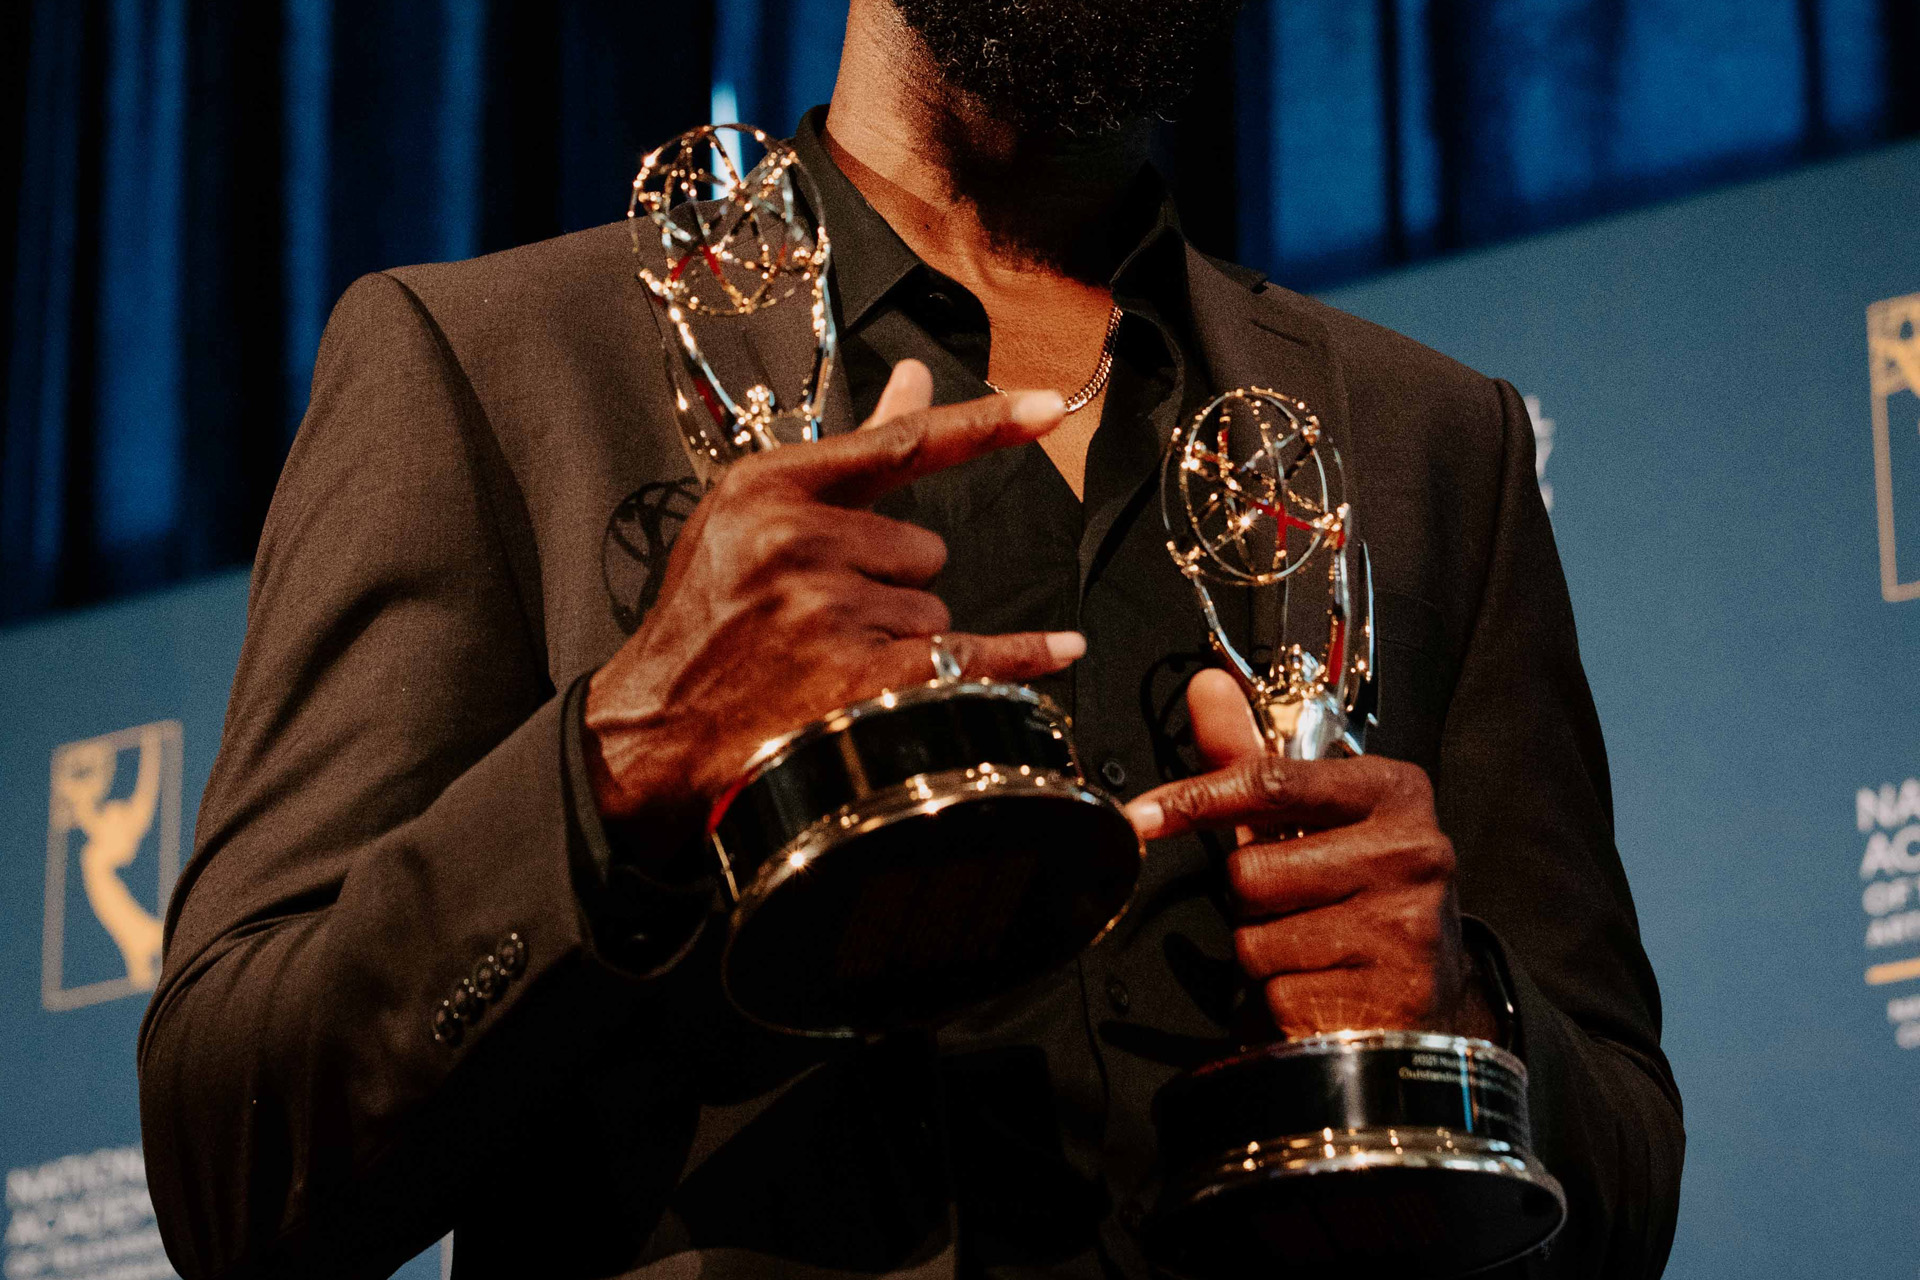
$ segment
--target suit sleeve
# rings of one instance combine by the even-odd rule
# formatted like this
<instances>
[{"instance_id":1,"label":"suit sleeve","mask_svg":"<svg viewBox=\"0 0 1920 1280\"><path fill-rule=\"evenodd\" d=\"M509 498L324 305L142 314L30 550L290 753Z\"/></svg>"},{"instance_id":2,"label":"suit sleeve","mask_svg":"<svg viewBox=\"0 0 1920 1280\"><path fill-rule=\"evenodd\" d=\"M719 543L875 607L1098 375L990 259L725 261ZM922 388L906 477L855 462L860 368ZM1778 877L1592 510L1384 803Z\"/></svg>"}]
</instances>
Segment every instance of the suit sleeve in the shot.
<instances>
[{"instance_id":1,"label":"suit sleeve","mask_svg":"<svg viewBox=\"0 0 1920 1280\"><path fill-rule=\"evenodd\" d=\"M587 912L607 850L577 776L577 686L555 690L548 677L529 535L514 545L516 492L472 393L432 319L398 280L376 275L356 283L334 311L317 363L312 401L275 496L257 557L244 647L218 758L202 804L194 856L171 905L163 976L140 1033L141 1110L151 1192L170 1257L186 1280L250 1275L382 1276L450 1227L457 1209L498 1196L492 1153L514 1149L601 1034L641 1013L659 977L610 962ZM663 974L684 948L675 943L651 962Z\"/></svg>"},{"instance_id":2,"label":"suit sleeve","mask_svg":"<svg viewBox=\"0 0 1920 1280\"><path fill-rule=\"evenodd\" d=\"M1514 1273L1550 1277L1654 1277L1663 1269L1674 1234L1684 1142L1679 1095L1660 1045L1659 992L1640 940L1635 912L1614 839L1609 775L1599 722L1579 656L1568 592L1536 480L1530 418L1513 387L1500 383L1500 497L1484 587L1445 724L1436 783L1441 823L1458 848L1461 910L1487 924L1510 979L1517 1013L1516 1048L1528 1065L1535 1151L1568 1192L1569 1220L1551 1247Z\"/></svg>"}]
</instances>

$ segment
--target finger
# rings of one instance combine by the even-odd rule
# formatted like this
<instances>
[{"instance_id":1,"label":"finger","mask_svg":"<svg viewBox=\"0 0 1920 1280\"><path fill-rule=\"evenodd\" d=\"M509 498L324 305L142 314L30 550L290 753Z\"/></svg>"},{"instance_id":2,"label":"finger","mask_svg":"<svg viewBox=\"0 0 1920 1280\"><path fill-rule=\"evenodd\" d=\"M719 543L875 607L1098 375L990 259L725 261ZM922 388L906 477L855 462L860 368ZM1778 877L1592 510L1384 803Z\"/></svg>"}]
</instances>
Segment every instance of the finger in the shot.
<instances>
[{"instance_id":1,"label":"finger","mask_svg":"<svg viewBox=\"0 0 1920 1280\"><path fill-rule=\"evenodd\" d=\"M1243 919L1261 919L1290 915L1342 902L1373 882L1373 867L1365 851L1340 838L1351 826L1277 842L1251 842L1232 851L1225 860L1230 898Z\"/></svg>"},{"instance_id":2,"label":"finger","mask_svg":"<svg viewBox=\"0 0 1920 1280\"><path fill-rule=\"evenodd\" d=\"M1063 669L1086 652L1085 638L1077 632L1029 632L998 635L944 634L940 637L967 679L1031 680ZM886 647L875 667L886 688L924 682L934 677L930 638L904 638Z\"/></svg>"},{"instance_id":3,"label":"finger","mask_svg":"<svg viewBox=\"0 0 1920 1280\"><path fill-rule=\"evenodd\" d=\"M929 408L932 403L932 382L930 372L922 362L909 358L896 364L873 412L860 429L869 430L908 413Z\"/></svg>"},{"instance_id":4,"label":"finger","mask_svg":"<svg viewBox=\"0 0 1920 1280\"><path fill-rule=\"evenodd\" d=\"M971 678L1023 681L1051 674L1067 667L1086 653L1087 643L1082 633L1069 632L1031 632L988 635L957 634L943 637L945 644L965 675Z\"/></svg>"},{"instance_id":5,"label":"finger","mask_svg":"<svg viewBox=\"0 0 1920 1280\"><path fill-rule=\"evenodd\" d=\"M1355 1028L1384 1029L1438 1029L1437 1004L1433 985L1399 971L1336 968L1278 975L1265 983L1264 994L1272 1022L1285 1038L1294 1038Z\"/></svg>"},{"instance_id":6,"label":"finger","mask_svg":"<svg viewBox=\"0 0 1920 1280\"><path fill-rule=\"evenodd\" d=\"M1340 904L1287 919L1244 924L1234 930L1236 957L1243 974L1258 982L1282 975L1367 967L1376 960L1364 928L1364 914L1353 904Z\"/></svg>"},{"instance_id":7,"label":"finger","mask_svg":"<svg viewBox=\"0 0 1920 1280\"><path fill-rule=\"evenodd\" d=\"M1455 873L1456 862L1450 842L1437 832L1414 823L1377 819L1276 842L1252 842L1231 852L1227 859L1228 886L1235 904L1247 917L1278 917L1342 902L1368 889L1405 889L1446 884Z\"/></svg>"},{"instance_id":8,"label":"finger","mask_svg":"<svg viewBox=\"0 0 1920 1280\"><path fill-rule=\"evenodd\" d=\"M1188 686L1187 701L1197 749L1209 768L1220 768L1257 753L1264 753L1268 747L1253 717L1252 709L1238 683L1229 673L1210 667L1198 673ZM1258 837L1253 828L1243 825L1235 828L1236 843L1245 845Z\"/></svg>"},{"instance_id":9,"label":"finger","mask_svg":"<svg viewBox=\"0 0 1920 1280\"><path fill-rule=\"evenodd\" d=\"M952 624L947 606L935 595L926 591L879 583L857 577L847 589L849 613L859 624L892 638L926 637L943 632Z\"/></svg>"},{"instance_id":10,"label":"finger","mask_svg":"<svg viewBox=\"0 0 1920 1280\"><path fill-rule=\"evenodd\" d=\"M758 454L732 467L726 480L737 486L767 487L848 507L864 507L893 490L929 474L1005 448L1033 441L1060 423L1065 405L1057 392L1037 391L987 397L959 404L915 411L873 428Z\"/></svg>"},{"instance_id":11,"label":"finger","mask_svg":"<svg viewBox=\"0 0 1920 1280\"><path fill-rule=\"evenodd\" d=\"M860 509L825 508L815 504L796 504L793 510L763 515L763 551L766 562L781 568L848 568L880 582L916 587L931 581L945 564L948 550L942 537L925 528Z\"/></svg>"},{"instance_id":12,"label":"finger","mask_svg":"<svg viewBox=\"0 0 1920 1280\"><path fill-rule=\"evenodd\" d=\"M1344 903L1280 921L1244 926L1235 931L1236 957L1248 977L1265 983L1269 1007L1277 1022L1291 1034L1302 1024L1318 1024L1318 1028L1436 1026L1436 1012L1453 1004L1448 992L1458 987L1445 976L1453 970L1447 955L1446 895L1410 892L1375 901ZM1341 1021L1324 1021L1337 1007Z\"/></svg>"},{"instance_id":13,"label":"finger","mask_svg":"<svg viewBox=\"0 0 1920 1280\"><path fill-rule=\"evenodd\" d=\"M1419 804L1431 807L1431 787L1418 767L1377 757L1299 762L1265 754L1246 758L1224 768L1162 786L1131 802L1128 812L1142 838L1164 838L1194 830L1243 824L1323 829L1360 820L1385 803Z\"/></svg>"},{"instance_id":14,"label":"finger","mask_svg":"<svg viewBox=\"0 0 1920 1280\"><path fill-rule=\"evenodd\" d=\"M1246 697L1237 682L1225 671L1209 667L1197 673L1188 686L1187 700L1196 748L1209 768L1219 769L1244 758L1265 753L1266 746Z\"/></svg>"}]
</instances>

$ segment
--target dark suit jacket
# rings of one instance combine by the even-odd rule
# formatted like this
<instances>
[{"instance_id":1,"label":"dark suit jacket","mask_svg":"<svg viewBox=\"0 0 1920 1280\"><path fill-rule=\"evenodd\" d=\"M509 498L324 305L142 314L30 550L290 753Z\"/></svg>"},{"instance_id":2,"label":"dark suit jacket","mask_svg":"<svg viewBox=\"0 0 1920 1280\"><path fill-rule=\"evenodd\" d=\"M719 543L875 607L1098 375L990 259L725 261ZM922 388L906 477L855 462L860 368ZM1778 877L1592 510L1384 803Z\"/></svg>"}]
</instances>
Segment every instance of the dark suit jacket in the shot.
<instances>
[{"instance_id":1,"label":"dark suit jacket","mask_svg":"<svg viewBox=\"0 0 1920 1280\"><path fill-rule=\"evenodd\" d=\"M143 1120L153 1198L170 1254L184 1276L377 1275L455 1227L459 1276L609 1277L664 1258L658 1273L723 1275L954 1269L948 1175L955 1137L929 1118L927 1049L907 1043L827 1056L746 1030L716 1002L705 949L637 974L597 946L579 883L594 822L565 761L567 693L623 642L603 556L609 517L629 494L688 473L623 229L615 225L471 262L364 277L338 304L319 357L310 411L289 458L259 550L244 651L191 862L171 907L164 974L139 1040ZM1461 903L1499 938L1515 987L1539 1153L1569 1191L1571 1223L1531 1275L1657 1275L1672 1237L1683 1143L1678 1097L1658 1044L1658 999L1613 841L1607 767L1549 526L1535 486L1529 421L1514 393L1405 339L1188 252L1192 329L1215 386L1278 385L1319 407L1359 477L1379 580L1385 687L1379 749L1423 764L1435 778L1442 826L1458 848ZM432 1014L481 957L511 954L510 934L525 957L456 1045L431 1035ZM1101 1067L1135 1125L1172 1067L1110 1054ZM1198 1015L1160 999L1149 975L1135 1021L1191 1022ZM1099 1275L1084 1237L1057 1248L1050 1274ZM1183 873L1184 847L1148 859L1149 888ZM1141 945L1137 964L1166 966L1169 950ZM1045 992L1010 1020L1049 1018ZM1138 1258L1103 1235L1128 1271Z\"/></svg>"}]
</instances>

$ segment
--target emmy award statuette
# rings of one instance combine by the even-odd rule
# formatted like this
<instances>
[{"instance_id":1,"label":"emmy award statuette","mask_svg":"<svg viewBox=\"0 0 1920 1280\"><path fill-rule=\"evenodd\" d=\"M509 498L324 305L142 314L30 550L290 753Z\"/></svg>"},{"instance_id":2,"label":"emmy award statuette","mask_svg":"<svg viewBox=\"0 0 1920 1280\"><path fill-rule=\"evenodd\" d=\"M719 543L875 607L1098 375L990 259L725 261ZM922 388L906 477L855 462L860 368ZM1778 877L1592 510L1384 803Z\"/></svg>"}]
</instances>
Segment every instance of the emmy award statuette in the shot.
<instances>
[{"instance_id":1,"label":"emmy award statuette","mask_svg":"<svg viewBox=\"0 0 1920 1280\"><path fill-rule=\"evenodd\" d=\"M730 912L721 978L734 1005L764 1026L814 1036L855 1036L929 1025L1056 970L1098 939L1119 917L1137 880L1141 845L1119 805L1084 779L1063 712L1027 686L969 678L935 636L927 682L842 708L761 746L712 813L709 830ZM831 246L808 177L791 147L745 125L715 125L687 132L643 158L628 212L639 276L659 328L684 441L698 480L709 487L727 467L754 452L817 441L837 345L830 289Z\"/></svg>"},{"instance_id":2,"label":"emmy award statuette","mask_svg":"<svg viewBox=\"0 0 1920 1280\"><path fill-rule=\"evenodd\" d=\"M1309 1267L1332 1267L1345 1276L1448 1277L1469 1274L1520 1256L1548 1240L1566 1216L1562 1188L1531 1153L1525 1066L1491 1042L1450 1035L1357 1028L1252 1047L1176 1078L1158 1094L1154 1113L1167 1180L1144 1232L1148 1252L1162 1267L1196 1279L1305 1273ZM1217 397L1171 443L1162 480L1169 552L1195 588L1217 652L1248 694L1269 751L1300 761L1361 752L1375 713L1371 567L1363 545L1355 544L1341 458L1308 406L1274 391L1247 387ZM1324 648L1287 642L1286 593L1305 570L1323 565L1328 594ZM1255 592L1255 619L1274 618L1270 654L1242 655L1224 633L1210 592L1219 588Z\"/></svg>"}]
</instances>

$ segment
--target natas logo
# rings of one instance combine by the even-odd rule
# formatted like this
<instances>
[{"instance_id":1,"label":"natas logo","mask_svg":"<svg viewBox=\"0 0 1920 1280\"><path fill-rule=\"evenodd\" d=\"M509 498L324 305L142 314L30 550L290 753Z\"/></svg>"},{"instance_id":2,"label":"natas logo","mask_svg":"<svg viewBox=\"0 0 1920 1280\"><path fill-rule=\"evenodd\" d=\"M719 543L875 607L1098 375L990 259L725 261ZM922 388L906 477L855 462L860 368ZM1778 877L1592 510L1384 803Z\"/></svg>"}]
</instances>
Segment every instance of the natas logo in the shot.
<instances>
[{"instance_id":1,"label":"natas logo","mask_svg":"<svg viewBox=\"0 0 1920 1280\"><path fill-rule=\"evenodd\" d=\"M178 721L165 721L61 745L52 751L42 1001L47 1010L63 1011L153 989L159 976L163 908L180 869L182 729Z\"/></svg>"},{"instance_id":2,"label":"natas logo","mask_svg":"<svg viewBox=\"0 0 1920 1280\"><path fill-rule=\"evenodd\" d=\"M1920 351L1920 294L1874 303L1867 312L1871 372L1872 418L1882 593L1888 602L1920 600L1920 512L1911 508L1920 494Z\"/></svg>"}]
</instances>

